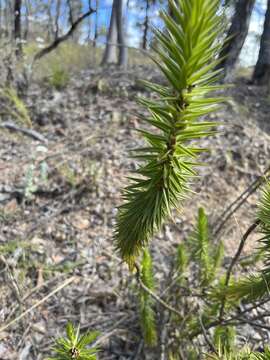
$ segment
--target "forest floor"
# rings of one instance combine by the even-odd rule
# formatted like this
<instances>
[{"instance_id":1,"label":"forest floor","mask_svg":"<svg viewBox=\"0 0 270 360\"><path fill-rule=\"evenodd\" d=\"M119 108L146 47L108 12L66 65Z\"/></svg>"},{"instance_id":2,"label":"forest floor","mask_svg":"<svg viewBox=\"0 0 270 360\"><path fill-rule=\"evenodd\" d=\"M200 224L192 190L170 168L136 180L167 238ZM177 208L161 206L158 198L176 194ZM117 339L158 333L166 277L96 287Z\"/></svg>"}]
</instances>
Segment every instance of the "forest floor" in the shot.
<instances>
[{"instance_id":1,"label":"forest floor","mask_svg":"<svg viewBox=\"0 0 270 360\"><path fill-rule=\"evenodd\" d=\"M128 155L128 150L142 142L133 129L139 125L135 114L139 109L135 97L142 94L147 96L137 78L158 79L158 74L151 69L139 67L128 72L121 72L115 69L104 71L85 71L71 80L65 89L58 91L35 82L31 85L26 101L34 129L45 138L43 143L17 132L1 129L0 140L0 360L39 360L45 358L52 343L52 337L61 334L67 321L80 322L82 329L100 330L101 359L143 359L138 318L136 308L135 279L115 253L112 239L116 208L121 202L121 189L125 184L128 173L135 165ZM160 279L167 273L177 244L186 238L192 229L199 205L204 207L212 225L216 225L220 215L228 205L242 193L269 166L270 148L270 124L269 119L270 99L266 97L262 89L249 85L243 80L238 80L233 89L225 90L232 97L219 112L211 116L211 120L221 121L218 134L209 139L202 140L202 145L212 149L202 158L208 165L199 169L201 177L193 182L195 193L185 202L182 213L175 213L173 220L165 225L152 246L155 265L155 276ZM221 235L226 247L228 260L234 254L242 233L247 229L255 215L258 193L254 193L229 221ZM249 239L244 254L251 253L256 246L256 234ZM31 311L24 313L39 301L40 305ZM2 120L13 120L8 117Z\"/></svg>"}]
</instances>

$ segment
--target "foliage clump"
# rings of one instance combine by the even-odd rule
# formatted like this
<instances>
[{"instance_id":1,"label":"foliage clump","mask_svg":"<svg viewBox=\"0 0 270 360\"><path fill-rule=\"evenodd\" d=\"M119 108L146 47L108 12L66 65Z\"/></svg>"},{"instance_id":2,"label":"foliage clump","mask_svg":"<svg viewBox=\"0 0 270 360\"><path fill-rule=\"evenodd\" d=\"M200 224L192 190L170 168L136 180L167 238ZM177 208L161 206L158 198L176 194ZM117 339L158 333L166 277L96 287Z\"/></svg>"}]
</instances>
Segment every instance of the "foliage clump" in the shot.
<instances>
[{"instance_id":1,"label":"foliage clump","mask_svg":"<svg viewBox=\"0 0 270 360\"><path fill-rule=\"evenodd\" d=\"M49 84L53 87L58 90L61 90L66 87L69 81L69 75L67 71L61 67L57 66L51 69L51 74L49 78Z\"/></svg>"},{"instance_id":2,"label":"foliage clump","mask_svg":"<svg viewBox=\"0 0 270 360\"><path fill-rule=\"evenodd\" d=\"M153 130L147 128L138 130L146 141L147 146L132 150L132 156L142 163L130 178L130 184L125 188L123 196L124 202L119 208L115 236L115 244L123 259L132 267L143 247L148 245L149 241L156 231L160 230L163 223L170 215L173 208L177 207L188 191L190 182L196 174L196 169L198 165L198 155L205 151L196 141L201 138L213 134L214 123L204 120L199 122L198 118L217 109L217 104L225 99L208 96L209 92L221 88L214 84L218 78L220 71L215 69L218 63L217 56L221 46L218 39L223 26L222 17L218 15L220 0L170 0L169 4L174 15L173 17L164 11L160 13L165 25L164 32L156 29L155 33L158 43L154 50L156 54L154 60L166 78L167 82L165 86L144 81L144 86L156 94L155 100L143 98L138 100L148 111L148 116L140 116L141 121L150 126Z\"/></svg>"}]
</instances>

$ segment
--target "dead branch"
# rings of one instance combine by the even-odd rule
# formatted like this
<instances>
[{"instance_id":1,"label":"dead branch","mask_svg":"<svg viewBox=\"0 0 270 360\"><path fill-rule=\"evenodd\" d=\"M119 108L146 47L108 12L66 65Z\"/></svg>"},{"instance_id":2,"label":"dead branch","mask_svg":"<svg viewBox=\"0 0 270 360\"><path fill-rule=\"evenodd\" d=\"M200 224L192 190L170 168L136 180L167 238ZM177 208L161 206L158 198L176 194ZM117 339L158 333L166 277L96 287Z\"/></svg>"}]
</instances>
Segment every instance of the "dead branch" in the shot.
<instances>
[{"instance_id":1,"label":"dead branch","mask_svg":"<svg viewBox=\"0 0 270 360\"><path fill-rule=\"evenodd\" d=\"M18 127L18 126L11 122L3 122L5 123L0 123L0 128L4 128L10 130L10 131L19 132L35 140L37 140L44 143L47 143L48 141L43 135L36 131L31 129Z\"/></svg>"},{"instance_id":2,"label":"dead branch","mask_svg":"<svg viewBox=\"0 0 270 360\"><path fill-rule=\"evenodd\" d=\"M62 36L58 37L48 46L42 49L42 50L35 54L33 61L33 64L44 56L48 54L55 49L63 42L67 40L74 32L81 22L96 11L96 10L90 8L88 12L85 13L81 16L75 21L67 32Z\"/></svg>"}]
</instances>

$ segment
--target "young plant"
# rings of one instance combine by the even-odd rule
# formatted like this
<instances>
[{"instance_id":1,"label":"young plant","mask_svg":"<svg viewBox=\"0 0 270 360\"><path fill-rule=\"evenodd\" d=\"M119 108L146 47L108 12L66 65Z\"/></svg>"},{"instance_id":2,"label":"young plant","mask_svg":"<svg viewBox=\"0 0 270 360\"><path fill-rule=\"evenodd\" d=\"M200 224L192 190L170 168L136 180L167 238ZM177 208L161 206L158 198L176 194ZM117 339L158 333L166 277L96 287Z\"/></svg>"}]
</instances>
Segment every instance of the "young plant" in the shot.
<instances>
[{"instance_id":1,"label":"young plant","mask_svg":"<svg viewBox=\"0 0 270 360\"><path fill-rule=\"evenodd\" d=\"M163 223L171 214L172 209L177 207L188 191L190 182L197 174L195 169L198 165L198 156L206 150L200 147L197 140L213 134L213 127L216 123L198 119L217 109L219 103L225 99L218 97L212 97L208 95L211 91L220 89L220 85L214 85L218 79L220 71L215 69L218 63L217 56L221 46L218 40L223 27L222 18L218 13L220 0L168 0L173 13L173 18L164 11L160 13L165 25L164 31L155 28L155 34L158 44L154 50L156 55L153 59L167 80L167 85L161 85L148 82L144 82L144 86L156 94L155 99L140 98L138 102L148 109L148 116L140 116L141 121L149 126L139 130L146 142L147 146L132 150L132 156L142 163L130 178L130 184L125 188L123 196L124 203L119 207L116 228L114 237L116 246L122 257L132 268L136 259L156 231L160 230Z\"/></svg>"},{"instance_id":2,"label":"young plant","mask_svg":"<svg viewBox=\"0 0 270 360\"><path fill-rule=\"evenodd\" d=\"M155 318L155 313L153 307L154 303L153 299L150 294L143 289L140 289L140 308L141 326L143 335L145 341L148 346L153 346L157 344L157 336ZM141 281L150 291L154 291L154 282L152 265L152 261L150 253L145 249L143 253L141 268Z\"/></svg>"},{"instance_id":3,"label":"young plant","mask_svg":"<svg viewBox=\"0 0 270 360\"><path fill-rule=\"evenodd\" d=\"M51 75L49 78L49 84L56 89L60 91L66 87L70 79L67 70L65 70L59 66L56 66L52 68Z\"/></svg>"},{"instance_id":4,"label":"young plant","mask_svg":"<svg viewBox=\"0 0 270 360\"><path fill-rule=\"evenodd\" d=\"M98 332L94 331L88 332L82 335L80 333L80 326L76 330L72 323L68 322L66 329L66 337L62 337L55 340L55 344L52 349L55 355L47 360L97 360L97 347L88 348L87 346L95 341L99 334Z\"/></svg>"},{"instance_id":5,"label":"young plant","mask_svg":"<svg viewBox=\"0 0 270 360\"><path fill-rule=\"evenodd\" d=\"M215 247L212 246L210 239L211 235L209 232L208 219L203 208L199 208L198 213L197 224L188 242L189 248L190 248L191 256L197 263L199 271L198 277L200 280L202 286L208 286L213 280L220 265L224 252L224 247L222 241Z\"/></svg>"},{"instance_id":6,"label":"young plant","mask_svg":"<svg viewBox=\"0 0 270 360\"><path fill-rule=\"evenodd\" d=\"M252 352L250 349L246 348L240 351L234 350L226 352L219 352L216 354L209 354L207 355L205 360L270 360L270 352L269 348L266 347L263 353L256 352Z\"/></svg>"}]
</instances>

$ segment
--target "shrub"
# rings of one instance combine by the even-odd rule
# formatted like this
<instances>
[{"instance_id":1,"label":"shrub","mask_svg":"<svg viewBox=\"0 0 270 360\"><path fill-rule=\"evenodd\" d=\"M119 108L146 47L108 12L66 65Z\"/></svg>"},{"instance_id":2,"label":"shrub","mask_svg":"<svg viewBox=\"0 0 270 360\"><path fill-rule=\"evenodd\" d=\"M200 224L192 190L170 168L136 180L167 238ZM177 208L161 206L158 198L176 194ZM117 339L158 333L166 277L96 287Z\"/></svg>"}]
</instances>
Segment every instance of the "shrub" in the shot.
<instances>
[{"instance_id":1,"label":"shrub","mask_svg":"<svg viewBox=\"0 0 270 360\"><path fill-rule=\"evenodd\" d=\"M49 76L49 83L50 85L58 90L60 90L66 87L69 81L69 74L62 68L57 66L51 69L52 74Z\"/></svg>"}]
</instances>

